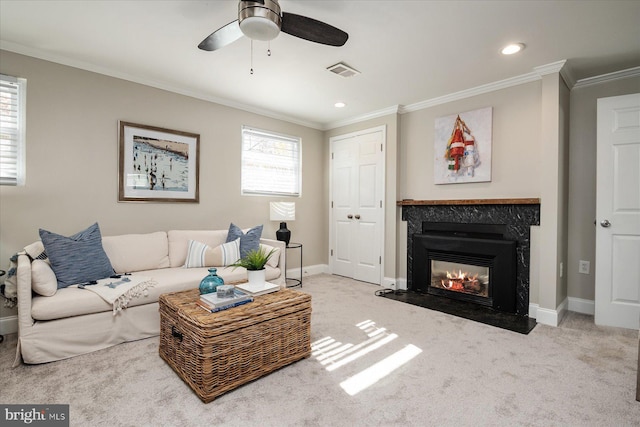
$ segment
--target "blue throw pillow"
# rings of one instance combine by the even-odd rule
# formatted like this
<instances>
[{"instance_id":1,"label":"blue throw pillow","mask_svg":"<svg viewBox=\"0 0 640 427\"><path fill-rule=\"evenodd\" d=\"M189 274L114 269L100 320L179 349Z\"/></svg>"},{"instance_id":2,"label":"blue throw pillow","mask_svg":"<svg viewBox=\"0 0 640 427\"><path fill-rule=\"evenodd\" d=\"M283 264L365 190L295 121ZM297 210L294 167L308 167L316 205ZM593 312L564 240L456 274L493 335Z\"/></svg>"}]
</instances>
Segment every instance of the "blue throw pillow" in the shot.
<instances>
[{"instance_id":1,"label":"blue throw pillow","mask_svg":"<svg viewBox=\"0 0 640 427\"><path fill-rule=\"evenodd\" d=\"M245 235L239 227L232 223L230 225L226 242L230 242L240 238L240 255L243 259L249 251L259 249L261 234L263 229L263 225L261 225L251 228Z\"/></svg>"},{"instance_id":2,"label":"blue throw pillow","mask_svg":"<svg viewBox=\"0 0 640 427\"><path fill-rule=\"evenodd\" d=\"M58 289L73 285L106 278L114 274L114 271L102 245L101 235L98 224L96 223L86 229L70 237L66 237L40 228L39 233L43 244L58 282Z\"/></svg>"}]
</instances>

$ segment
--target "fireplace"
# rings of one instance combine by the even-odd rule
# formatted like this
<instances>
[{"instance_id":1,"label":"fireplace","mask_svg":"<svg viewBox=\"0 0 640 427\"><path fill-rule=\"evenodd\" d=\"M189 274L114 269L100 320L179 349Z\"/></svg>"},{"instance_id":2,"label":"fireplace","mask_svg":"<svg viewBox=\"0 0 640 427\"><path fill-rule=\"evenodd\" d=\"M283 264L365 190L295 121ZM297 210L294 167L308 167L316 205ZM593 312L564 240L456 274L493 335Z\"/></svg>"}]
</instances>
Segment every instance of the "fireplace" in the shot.
<instances>
[{"instance_id":1,"label":"fireplace","mask_svg":"<svg viewBox=\"0 0 640 427\"><path fill-rule=\"evenodd\" d=\"M530 226L540 224L540 199L415 200L406 199L397 203L402 207L402 219L407 222L407 291L380 292L381 296L398 301L457 316L520 333L527 334L535 327L536 320L528 317L529 297L529 274ZM442 275L441 270L462 273L470 273L478 282L451 284L431 286ZM463 287L466 292L449 288ZM502 257L503 250L509 253Z\"/></svg>"},{"instance_id":2,"label":"fireplace","mask_svg":"<svg viewBox=\"0 0 640 427\"><path fill-rule=\"evenodd\" d=\"M492 224L468 224L423 222L422 233L413 236L413 265L411 290L487 306L499 311L511 313L516 313L516 252L517 242L506 238L506 225Z\"/></svg>"}]
</instances>

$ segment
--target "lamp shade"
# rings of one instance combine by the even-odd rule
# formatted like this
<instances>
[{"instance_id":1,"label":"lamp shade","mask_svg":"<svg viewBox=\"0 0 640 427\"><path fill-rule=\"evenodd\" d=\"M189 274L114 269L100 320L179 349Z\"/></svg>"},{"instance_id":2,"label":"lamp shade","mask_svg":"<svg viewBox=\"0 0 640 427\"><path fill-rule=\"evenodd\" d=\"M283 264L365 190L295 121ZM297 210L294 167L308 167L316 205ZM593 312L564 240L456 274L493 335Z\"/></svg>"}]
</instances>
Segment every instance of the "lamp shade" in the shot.
<instances>
[{"instance_id":1,"label":"lamp shade","mask_svg":"<svg viewBox=\"0 0 640 427\"><path fill-rule=\"evenodd\" d=\"M270 202L270 221L291 221L295 220L295 202Z\"/></svg>"}]
</instances>

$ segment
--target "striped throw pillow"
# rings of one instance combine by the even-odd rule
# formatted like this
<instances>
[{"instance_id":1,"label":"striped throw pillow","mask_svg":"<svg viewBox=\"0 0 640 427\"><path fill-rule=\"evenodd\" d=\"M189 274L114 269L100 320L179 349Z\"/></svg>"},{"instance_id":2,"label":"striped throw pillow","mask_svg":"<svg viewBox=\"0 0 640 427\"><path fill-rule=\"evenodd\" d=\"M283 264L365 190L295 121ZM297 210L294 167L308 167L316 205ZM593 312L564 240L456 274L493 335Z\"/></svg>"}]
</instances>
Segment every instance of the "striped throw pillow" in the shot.
<instances>
[{"instance_id":1,"label":"striped throw pillow","mask_svg":"<svg viewBox=\"0 0 640 427\"><path fill-rule=\"evenodd\" d=\"M227 266L232 264L240 259L240 238L235 240L221 245L217 247L213 248L201 242L190 240L188 244L187 255L184 268L208 267L221 266Z\"/></svg>"}]
</instances>

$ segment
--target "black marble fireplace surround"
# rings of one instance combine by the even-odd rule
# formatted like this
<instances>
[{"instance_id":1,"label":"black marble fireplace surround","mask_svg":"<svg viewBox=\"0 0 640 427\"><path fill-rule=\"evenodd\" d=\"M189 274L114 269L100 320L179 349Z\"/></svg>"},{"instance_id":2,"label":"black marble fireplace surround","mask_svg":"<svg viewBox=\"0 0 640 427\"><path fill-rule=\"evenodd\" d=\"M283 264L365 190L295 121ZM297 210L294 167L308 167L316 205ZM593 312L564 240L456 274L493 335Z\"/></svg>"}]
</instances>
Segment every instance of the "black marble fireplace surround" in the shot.
<instances>
[{"instance_id":1,"label":"black marble fireplace surround","mask_svg":"<svg viewBox=\"0 0 640 427\"><path fill-rule=\"evenodd\" d=\"M504 238L516 242L516 286L515 315L523 317L528 316L529 295L530 226L540 224L540 204L538 199L496 199L488 200L413 201L407 200L398 203L402 208L402 220L407 221L407 287L410 291L415 288L412 275L414 256L414 236L422 234L423 223L495 224L504 226Z\"/></svg>"}]
</instances>

